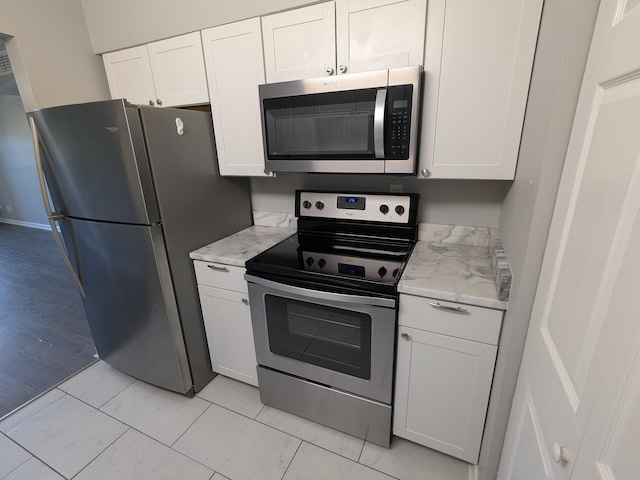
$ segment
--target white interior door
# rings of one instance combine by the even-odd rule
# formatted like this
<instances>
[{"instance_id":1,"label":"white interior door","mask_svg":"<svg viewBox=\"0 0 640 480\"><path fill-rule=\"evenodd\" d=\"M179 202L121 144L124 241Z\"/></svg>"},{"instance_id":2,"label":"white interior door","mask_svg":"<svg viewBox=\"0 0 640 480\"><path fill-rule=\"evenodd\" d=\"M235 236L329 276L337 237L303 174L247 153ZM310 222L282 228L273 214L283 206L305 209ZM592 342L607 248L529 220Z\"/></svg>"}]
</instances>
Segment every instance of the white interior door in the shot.
<instances>
[{"instance_id":1,"label":"white interior door","mask_svg":"<svg viewBox=\"0 0 640 480\"><path fill-rule=\"evenodd\" d=\"M553 218L499 472L499 479L637 479L640 448L629 432L638 432L640 399L638 367L640 336L637 324L638 283L638 213L640 204L640 0L602 0Z\"/></svg>"}]
</instances>

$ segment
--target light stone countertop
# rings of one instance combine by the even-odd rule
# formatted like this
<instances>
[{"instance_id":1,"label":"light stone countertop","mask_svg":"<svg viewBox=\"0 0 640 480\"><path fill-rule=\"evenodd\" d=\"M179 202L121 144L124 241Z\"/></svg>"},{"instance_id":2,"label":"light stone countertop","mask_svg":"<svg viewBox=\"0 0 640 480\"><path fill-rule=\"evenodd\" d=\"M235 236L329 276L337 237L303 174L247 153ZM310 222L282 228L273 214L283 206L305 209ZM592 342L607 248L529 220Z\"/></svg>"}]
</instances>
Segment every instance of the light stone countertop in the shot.
<instances>
[{"instance_id":1,"label":"light stone countertop","mask_svg":"<svg viewBox=\"0 0 640 480\"><path fill-rule=\"evenodd\" d=\"M227 265L244 267L246 261L276 244L293 234L296 230L295 226L280 227L274 226L258 226L254 225L241 231L205 246L190 253L190 258L214 263L218 263Z\"/></svg>"},{"instance_id":2,"label":"light stone countertop","mask_svg":"<svg viewBox=\"0 0 640 480\"><path fill-rule=\"evenodd\" d=\"M484 227L466 227L443 225L421 224L418 241L398 285L398 292L407 294L498 309L506 309L511 281L511 274L504 250L495 230ZM190 253L190 259L243 267L246 261L283 240L296 232L296 227L291 214L258 214L254 211L254 222L260 223Z\"/></svg>"},{"instance_id":3,"label":"light stone countertop","mask_svg":"<svg viewBox=\"0 0 640 480\"><path fill-rule=\"evenodd\" d=\"M488 246L477 246L425 241L418 241L400 280L398 287L398 292L441 300L457 302L498 309L506 309L507 302L498 299L495 279L492 267L491 253Z\"/></svg>"}]
</instances>

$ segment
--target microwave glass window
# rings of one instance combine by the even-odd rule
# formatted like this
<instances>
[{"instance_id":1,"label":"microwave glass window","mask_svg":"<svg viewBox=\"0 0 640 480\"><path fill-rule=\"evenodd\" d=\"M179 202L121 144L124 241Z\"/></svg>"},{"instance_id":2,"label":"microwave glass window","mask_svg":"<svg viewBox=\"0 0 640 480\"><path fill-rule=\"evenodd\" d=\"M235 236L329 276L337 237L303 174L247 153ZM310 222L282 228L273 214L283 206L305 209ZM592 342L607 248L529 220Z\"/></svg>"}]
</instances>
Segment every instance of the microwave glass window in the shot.
<instances>
[{"instance_id":1,"label":"microwave glass window","mask_svg":"<svg viewBox=\"0 0 640 480\"><path fill-rule=\"evenodd\" d=\"M272 353L360 378L369 379L371 368L371 346L372 318L368 314L270 295L265 295L265 302L269 347Z\"/></svg>"},{"instance_id":2,"label":"microwave glass window","mask_svg":"<svg viewBox=\"0 0 640 480\"><path fill-rule=\"evenodd\" d=\"M267 153L270 158L322 158L326 155L332 156L344 154L352 158L370 158L375 155L373 131L376 89L361 90L271 99L264 99L267 142Z\"/></svg>"}]
</instances>

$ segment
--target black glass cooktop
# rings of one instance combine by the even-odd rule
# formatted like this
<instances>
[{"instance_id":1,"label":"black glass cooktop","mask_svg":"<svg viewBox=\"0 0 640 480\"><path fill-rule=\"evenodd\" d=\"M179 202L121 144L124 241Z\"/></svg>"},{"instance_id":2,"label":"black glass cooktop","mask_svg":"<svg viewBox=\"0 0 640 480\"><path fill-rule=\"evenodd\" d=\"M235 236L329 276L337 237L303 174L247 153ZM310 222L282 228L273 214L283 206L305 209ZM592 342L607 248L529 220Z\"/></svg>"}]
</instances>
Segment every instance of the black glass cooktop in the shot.
<instances>
[{"instance_id":1,"label":"black glass cooktop","mask_svg":"<svg viewBox=\"0 0 640 480\"><path fill-rule=\"evenodd\" d=\"M396 293L397 284L414 244L412 240L381 239L358 236L305 233L299 232L250 260L246 263L247 273L277 280L286 283L302 282L315 288L324 286L364 292L374 292L392 295Z\"/></svg>"}]
</instances>

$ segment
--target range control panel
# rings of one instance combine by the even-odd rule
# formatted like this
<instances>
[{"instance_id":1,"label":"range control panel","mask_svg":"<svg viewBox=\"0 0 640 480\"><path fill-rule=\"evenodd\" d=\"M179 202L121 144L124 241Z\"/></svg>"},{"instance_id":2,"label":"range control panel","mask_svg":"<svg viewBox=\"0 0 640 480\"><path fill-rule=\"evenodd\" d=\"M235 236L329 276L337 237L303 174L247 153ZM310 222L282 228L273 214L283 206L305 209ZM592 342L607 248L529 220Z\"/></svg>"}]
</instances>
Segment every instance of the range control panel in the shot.
<instances>
[{"instance_id":1,"label":"range control panel","mask_svg":"<svg viewBox=\"0 0 640 480\"><path fill-rule=\"evenodd\" d=\"M336 255L324 253L303 251L303 256L304 270L339 275L359 277L374 280L379 280L391 282L397 279L400 270L404 264L400 261L385 260L370 258L359 258L354 256L344 255Z\"/></svg>"},{"instance_id":2,"label":"range control panel","mask_svg":"<svg viewBox=\"0 0 640 480\"><path fill-rule=\"evenodd\" d=\"M415 205L416 197L408 194L346 193L299 191L297 198L297 213L299 217L309 217L391 223L402 224L410 224L411 211L415 211Z\"/></svg>"}]
</instances>

